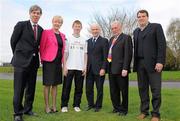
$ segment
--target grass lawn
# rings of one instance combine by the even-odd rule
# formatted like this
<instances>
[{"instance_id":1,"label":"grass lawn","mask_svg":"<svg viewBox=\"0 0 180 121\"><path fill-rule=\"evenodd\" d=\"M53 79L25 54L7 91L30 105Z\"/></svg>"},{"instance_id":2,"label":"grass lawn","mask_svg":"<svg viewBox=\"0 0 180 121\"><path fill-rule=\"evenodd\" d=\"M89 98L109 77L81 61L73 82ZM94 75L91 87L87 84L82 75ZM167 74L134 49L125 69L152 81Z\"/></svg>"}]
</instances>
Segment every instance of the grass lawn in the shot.
<instances>
[{"instance_id":1,"label":"grass lawn","mask_svg":"<svg viewBox=\"0 0 180 121\"><path fill-rule=\"evenodd\" d=\"M162 74L162 80L165 81L179 81L180 83L180 71L163 71ZM137 80L137 75L134 71L133 73L130 73L129 76L130 80Z\"/></svg>"},{"instance_id":2,"label":"grass lawn","mask_svg":"<svg viewBox=\"0 0 180 121\"><path fill-rule=\"evenodd\" d=\"M85 107L86 107L87 103L85 96L85 93L83 93L82 101L81 105L82 111L78 113L74 112L73 108L72 107L72 92L69 104L69 112L67 113L61 113L59 112L55 114L45 114L44 111L43 90L42 85L40 81L38 81L37 84L36 88L36 92L34 106L34 111L38 113L38 117L32 117L24 116L24 120L27 121L139 121L135 118L139 113L139 100L138 91L136 87L130 87L129 94L129 112L127 116L123 117L121 117L116 114L109 113L112 111L112 107L110 98L109 93L109 87L107 86L104 87L104 97L103 108L100 112L96 113L92 111L94 110L88 111L84 111ZM180 95L180 89L174 89L170 88L172 89L163 89L162 92L162 102L161 113L162 121L180 121ZM0 121L11 121L13 118L12 97L13 93L13 81L7 80L0 80L0 86L1 84L0 91ZM61 94L62 86L58 86L58 94L57 105L59 111L60 109L60 102L61 104L60 98ZM142 121L148 121L150 120L150 116L146 119Z\"/></svg>"},{"instance_id":3,"label":"grass lawn","mask_svg":"<svg viewBox=\"0 0 180 121\"><path fill-rule=\"evenodd\" d=\"M180 71L163 71L162 76L162 80L165 81L180 81ZM0 67L0 73L13 73L13 67ZM130 73L129 76L130 80L137 80L137 74L135 73ZM42 68L39 68L38 70L38 74L39 76L42 75ZM106 80L108 80L108 75L106 75Z\"/></svg>"}]
</instances>

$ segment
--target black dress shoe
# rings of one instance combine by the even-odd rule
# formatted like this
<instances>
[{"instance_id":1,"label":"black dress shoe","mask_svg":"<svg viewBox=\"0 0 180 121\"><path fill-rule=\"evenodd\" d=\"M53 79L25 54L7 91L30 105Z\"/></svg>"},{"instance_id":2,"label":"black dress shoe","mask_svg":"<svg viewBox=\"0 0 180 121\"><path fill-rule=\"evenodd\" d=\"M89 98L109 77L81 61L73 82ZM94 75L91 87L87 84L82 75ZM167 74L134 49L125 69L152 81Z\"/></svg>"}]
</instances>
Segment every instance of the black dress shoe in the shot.
<instances>
[{"instance_id":1,"label":"black dress shoe","mask_svg":"<svg viewBox=\"0 0 180 121\"><path fill-rule=\"evenodd\" d=\"M37 114L31 111L23 113L26 115L33 116L37 116Z\"/></svg>"},{"instance_id":2,"label":"black dress shoe","mask_svg":"<svg viewBox=\"0 0 180 121\"><path fill-rule=\"evenodd\" d=\"M86 111L88 111L94 108L92 106L88 106L86 109Z\"/></svg>"},{"instance_id":3,"label":"black dress shoe","mask_svg":"<svg viewBox=\"0 0 180 121\"><path fill-rule=\"evenodd\" d=\"M119 113L119 111L115 109L113 109L112 113Z\"/></svg>"},{"instance_id":4,"label":"black dress shoe","mask_svg":"<svg viewBox=\"0 0 180 121\"><path fill-rule=\"evenodd\" d=\"M127 114L127 112L119 112L119 116L126 116Z\"/></svg>"},{"instance_id":5,"label":"black dress shoe","mask_svg":"<svg viewBox=\"0 0 180 121\"><path fill-rule=\"evenodd\" d=\"M94 108L96 109L93 111L98 112L100 111L100 108Z\"/></svg>"},{"instance_id":6,"label":"black dress shoe","mask_svg":"<svg viewBox=\"0 0 180 121\"><path fill-rule=\"evenodd\" d=\"M22 116L14 116L14 121L23 121L23 120Z\"/></svg>"}]
</instances>

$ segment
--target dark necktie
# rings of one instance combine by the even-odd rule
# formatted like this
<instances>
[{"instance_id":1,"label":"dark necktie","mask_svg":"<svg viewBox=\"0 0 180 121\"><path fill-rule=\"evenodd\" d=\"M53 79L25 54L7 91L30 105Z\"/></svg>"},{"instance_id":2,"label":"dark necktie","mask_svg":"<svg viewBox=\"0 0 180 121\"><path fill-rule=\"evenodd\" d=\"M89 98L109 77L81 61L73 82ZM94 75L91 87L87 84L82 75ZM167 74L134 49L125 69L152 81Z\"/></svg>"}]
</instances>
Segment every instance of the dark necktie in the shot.
<instances>
[{"instance_id":1,"label":"dark necktie","mask_svg":"<svg viewBox=\"0 0 180 121\"><path fill-rule=\"evenodd\" d=\"M35 40L37 40L37 25L34 24L33 26L34 36Z\"/></svg>"},{"instance_id":2,"label":"dark necktie","mask_svg":"<svg viewBox=\"0 0 180 121\"><path fill-rule=\"evenodd\" d=\"M95 46L95 42L96 38L94 38L92 39L93 47Z\"/></svg>"}]
</instances>

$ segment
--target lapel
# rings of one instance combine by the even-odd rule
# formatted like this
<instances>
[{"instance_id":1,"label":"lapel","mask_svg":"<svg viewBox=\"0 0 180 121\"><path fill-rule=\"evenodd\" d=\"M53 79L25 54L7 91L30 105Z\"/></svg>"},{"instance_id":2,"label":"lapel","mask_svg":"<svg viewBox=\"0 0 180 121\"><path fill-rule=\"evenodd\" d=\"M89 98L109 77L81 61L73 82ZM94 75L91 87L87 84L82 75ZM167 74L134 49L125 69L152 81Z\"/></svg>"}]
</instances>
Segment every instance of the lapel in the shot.
<instances>
[{"instance_id":1,"label":"lapel","mask_svg":"<svg viewBox=\"0 0 180 121\"><path fill-rule=\"evenodd\" d=\"M30 19L28 22L28 29L30 33L30 34L33 38L35 41L34 34L31 23L30 24ZM38 28L38 30L39 30L39 29Z\"/></svg>"},{"instance_id":2,"label":"lapel","mask_svg":"<svg viewBox=\"0 0 180 121\"><path fill-rule=\"evenodd\" d=\"M52 39L49 41L55 41L53 42L57 45L58 44L56 38L56 36L52 28L51 30L51 34L50 34Z\"/></svg>"},{"instance_id":3,"label":"lapel","mask_svg":"<svg viewBox=\"0 0 180 121\"><path fill-rule=\"evenodd\" d=\"M138 40L138 36L140 31L140 27L139 29L138 27L134 34L134 38L136 42Z\"/></svg>"},{"instance_id":4,"label":"lapel","mask_svg":"<svg viewBox=\"0 0 180 121\"><path fill-rule=\"evenodd\" d=\"M93 49L93 41L92 43L93 39L93 36L90 40L90 45Z\"/></svg>"},{"instance_id":5,"label":"lapel","mask_svg":"<svg viewBox=\"0 0 180 121\"><path fill-rule=\"evenodd\" d=\"M144 30L143 34L143 38L148 34L146 33L150 33L148 32L152 29L150 29L151 24L149 23Z\"/></svg>"},{"instance_id":6,"label":"lapel","mask_svg":"<svg viewBox=\"0 0 180 121\"><path fill-rule=\"evenodd\" d=\"M117 45L117 43L121 41L123 38L123 33L121 33L118 37L116 41L115 42L113 47ZM113 37L112 41L114 39Z\"/></svg>"},{"instance_id":7,"label":"lapel","mask_svg":"<svg viewBox=\"0 0 180 121\"><path fill-rule=\"evenodd\" d=\"M38 33L37 37L37 41L41 41L40 40L41 35L40 37L42 30L41 32L41 28L38 24L37 28L38 30L37 35Z\"/></svg>"},{"instance_id":8,"label":"lapel","mask_svg":"<svg viewBox=\"0 0 180 121\"><path fill-rule=\"evenodd\" d=\"M140 28L138 28L135 30L134 37L134 41L135 47L137 47L137 42L138 44L137 40L138 42L138 37L140 30ZM136 48L134 49L136 50Z\"/></svg>"}]
</instances>

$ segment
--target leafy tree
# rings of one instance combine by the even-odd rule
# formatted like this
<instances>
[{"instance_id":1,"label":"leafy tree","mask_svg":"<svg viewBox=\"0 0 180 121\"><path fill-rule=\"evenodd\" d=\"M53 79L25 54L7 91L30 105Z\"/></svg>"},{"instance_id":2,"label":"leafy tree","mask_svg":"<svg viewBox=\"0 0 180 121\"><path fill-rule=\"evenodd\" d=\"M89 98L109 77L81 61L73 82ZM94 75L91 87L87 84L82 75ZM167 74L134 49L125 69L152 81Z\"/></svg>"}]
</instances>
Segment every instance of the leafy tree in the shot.
<instances>
[{"instance_id":1,"label":"leafy tree","mask_svg":"<svg viewBox=\"0 0 180 121\"><path fill-rule=\"evenodd\" d=\"M175 68L175 58L172 51L168 46L166 49L166 63L164 67L164 70L174 70Z\"/></svg>"},{"instance_id":2,"label":"leafy tree","mask_svg":"<svg viewBox=\"0 0 180 121\"><path fill-rule=\"evenodd\" d=\"M175 67L176 69L180 69L180 18L175 18L177 19L172 19L169 25L166 33L167 37L167 41L168 41L167 43L168 45L171 49L172 50L175 57Z\"/></svg>"}]
</instances>

